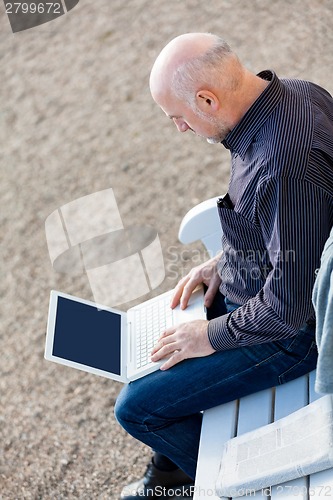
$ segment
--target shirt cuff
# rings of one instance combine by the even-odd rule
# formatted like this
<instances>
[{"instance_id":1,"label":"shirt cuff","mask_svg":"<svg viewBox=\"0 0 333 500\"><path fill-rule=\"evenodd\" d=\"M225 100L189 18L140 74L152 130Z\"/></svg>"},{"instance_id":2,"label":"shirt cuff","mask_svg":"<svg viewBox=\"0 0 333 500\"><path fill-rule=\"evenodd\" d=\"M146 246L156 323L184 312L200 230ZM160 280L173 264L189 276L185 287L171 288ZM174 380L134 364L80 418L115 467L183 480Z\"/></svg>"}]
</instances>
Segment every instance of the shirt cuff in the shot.
<instances>
[{"instance_id":1,"label":"shirt cuff","mask_svg":"<svg viewBox=\"0 0 333 500\"><path fill-rule=\"evenodd\" d=\"M208 337L211 344L213 348L217 351L227 350L239 347L237 343L230 335L227 325L230 313L213 319L209 321L208 326Z\"/></svg>"}]
</instances>

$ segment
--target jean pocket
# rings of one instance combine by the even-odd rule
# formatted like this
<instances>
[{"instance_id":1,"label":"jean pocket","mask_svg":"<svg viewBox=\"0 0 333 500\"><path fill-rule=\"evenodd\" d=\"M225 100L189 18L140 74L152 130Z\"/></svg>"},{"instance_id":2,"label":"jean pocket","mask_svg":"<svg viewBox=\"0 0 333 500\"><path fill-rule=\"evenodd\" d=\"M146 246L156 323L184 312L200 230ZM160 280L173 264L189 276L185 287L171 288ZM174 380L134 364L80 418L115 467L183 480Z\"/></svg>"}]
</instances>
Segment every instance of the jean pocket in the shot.
<instances>
[{"instance_id":1,"label":"jean pocket","mask_svg":"<svg viewBox=\"0 0 333 500\"><path fill-rule=\"evenodd\" d=\"M288 382L308 373L314 369L315 369L317 361L317 347L315 341L312 341L307 351L305 356L298 360L290 367L286 371L279 375L279 383L282 384Z\"/></svg>"}]
</instances>

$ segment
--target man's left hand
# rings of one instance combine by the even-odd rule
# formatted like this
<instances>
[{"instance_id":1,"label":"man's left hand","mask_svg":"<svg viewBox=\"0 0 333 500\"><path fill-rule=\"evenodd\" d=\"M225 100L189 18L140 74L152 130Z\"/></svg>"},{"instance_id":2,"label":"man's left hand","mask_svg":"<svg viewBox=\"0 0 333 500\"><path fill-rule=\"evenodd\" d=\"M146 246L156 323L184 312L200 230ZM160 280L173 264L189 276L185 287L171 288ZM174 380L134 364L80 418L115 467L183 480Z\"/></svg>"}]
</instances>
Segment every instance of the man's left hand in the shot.
<instances>
[{"instance_id":1,"label":"man's left hand","mask_svg":"<svg viewBox=\"0 0 333 500\"><path fill-rule=\"evenodd\" d=\"M152 361L156 362L166 357L170 356L168 360L161 366L160 370L166 370L183 360L188 358L201 357L209 355L215 352L209 341L207 332L208 324L208 320L194 320L167 329L161 336L158 342L152 352Z\"/></svg>"}]
</instances>

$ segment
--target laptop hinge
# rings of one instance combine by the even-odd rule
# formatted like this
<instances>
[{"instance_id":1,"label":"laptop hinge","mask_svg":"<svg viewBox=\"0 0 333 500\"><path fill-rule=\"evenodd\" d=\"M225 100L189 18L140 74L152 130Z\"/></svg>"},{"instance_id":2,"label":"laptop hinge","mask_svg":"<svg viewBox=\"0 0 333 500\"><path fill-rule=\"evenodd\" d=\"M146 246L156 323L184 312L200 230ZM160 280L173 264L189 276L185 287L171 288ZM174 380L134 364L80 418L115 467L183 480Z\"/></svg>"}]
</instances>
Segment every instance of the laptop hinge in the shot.
<instances>
[{"instance_id":1,"label":"laptop hinge","mask_svg":"<svg viewBox=\"0 0 333 500\"><path fill-rule=\"evenodd\" d=\"M128 331L129 353L129 363L132 364L133 356L133 344L132 327L132 323L130 322L128 322Z\"/></svg>"}]
</instances>

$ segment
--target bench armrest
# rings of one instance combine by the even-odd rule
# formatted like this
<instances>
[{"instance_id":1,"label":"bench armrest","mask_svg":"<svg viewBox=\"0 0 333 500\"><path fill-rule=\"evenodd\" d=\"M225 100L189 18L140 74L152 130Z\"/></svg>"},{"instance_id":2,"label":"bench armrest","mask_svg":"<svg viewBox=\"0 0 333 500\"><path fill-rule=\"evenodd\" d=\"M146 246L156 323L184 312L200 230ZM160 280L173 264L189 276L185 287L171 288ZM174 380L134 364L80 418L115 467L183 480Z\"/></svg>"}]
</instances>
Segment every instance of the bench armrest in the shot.
<instances>
[{"instance_id":1,"label":"bench armrest","mask_svg":"<svg viewBox=\"0 0 333 500\"><path fill-rule=\"evenodd\" d=\"M204 201L191 209L184 217L181 223L178 235L180 242L187 244L200 240L201 240L210 255L213 256L221 251L221 227L216 204L219 197L215 197Z\"/></svg>"}]
</instances>

